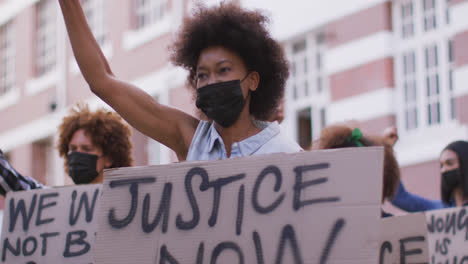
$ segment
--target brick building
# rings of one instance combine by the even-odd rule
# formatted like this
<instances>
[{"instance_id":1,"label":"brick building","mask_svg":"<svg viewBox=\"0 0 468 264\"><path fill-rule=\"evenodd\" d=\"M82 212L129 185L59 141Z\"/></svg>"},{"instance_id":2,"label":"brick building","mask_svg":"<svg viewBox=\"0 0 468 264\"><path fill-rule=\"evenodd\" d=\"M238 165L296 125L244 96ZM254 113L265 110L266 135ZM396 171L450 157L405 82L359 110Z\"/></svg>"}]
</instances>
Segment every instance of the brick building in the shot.
<instances>
[{"instance_id":1,"label":"brick building","mask_svg":"<svg viewBox=\"0 0 468 264\"><path fill-rule=\"evenodd\" d=\"M357 120L365 131L376 133L389 126L397 125L400 133L400 140L396 147L405 183L411 191L433 198L439 198L438 155L443 146L454 139L467 139L468 108L468 51L464 49L468 44L468 0L331 0L320 6L314 1L244 0L238 2L247 7L266 8L273 18L272 33L283 45L291 64L291 72L285 100L285 119L282 124L284 131L305 147L310 146L324 125L347 120ZM72 183L63 170L63 164L55 148L57 126L70 107L78 101L85 101L93 108L106 105L90 92L80 74L69 45L60 11L56 0L0 0L0 146L17 169L25 175L30 175L49 185L60 185ZM192 0L82 0L88 21L116 76L139 86L160 102L174 106L190 113L195 111L191 95L185 86L186 72L169 64L167 48L175 32L194 4ZM135 165L167 163L175 159L170 150L134 130L133 140ZM208 5L219 1L207 0Z\"/></svg>"}]
</instances>

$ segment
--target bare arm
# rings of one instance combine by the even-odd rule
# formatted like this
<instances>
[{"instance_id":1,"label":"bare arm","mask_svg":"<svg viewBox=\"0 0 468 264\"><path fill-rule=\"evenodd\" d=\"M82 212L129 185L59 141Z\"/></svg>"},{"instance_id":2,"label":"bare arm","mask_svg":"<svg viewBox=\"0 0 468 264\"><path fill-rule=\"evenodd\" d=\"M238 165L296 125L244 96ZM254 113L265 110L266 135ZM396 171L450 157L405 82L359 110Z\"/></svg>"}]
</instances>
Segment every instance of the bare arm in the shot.
<instances>
[{"instance_id":1,"label":"bare arm","mask_svg":"<svg viewBox=\"0 0 468 264\"><path fill-rule=\"evenodd\" d=\"M128 83L116 79L111 70L107 61L93 35L88 25L79 0L59 0L68 33L74 54L81 71L85 79L93 92L113 108L128 122L134 127L148 136L174 150L180 160L185 160L185 158L197 125L199 121L195 118L183 112L173 108L159 104L151 96L140 89Z\"/></svg>"}]
</instances>

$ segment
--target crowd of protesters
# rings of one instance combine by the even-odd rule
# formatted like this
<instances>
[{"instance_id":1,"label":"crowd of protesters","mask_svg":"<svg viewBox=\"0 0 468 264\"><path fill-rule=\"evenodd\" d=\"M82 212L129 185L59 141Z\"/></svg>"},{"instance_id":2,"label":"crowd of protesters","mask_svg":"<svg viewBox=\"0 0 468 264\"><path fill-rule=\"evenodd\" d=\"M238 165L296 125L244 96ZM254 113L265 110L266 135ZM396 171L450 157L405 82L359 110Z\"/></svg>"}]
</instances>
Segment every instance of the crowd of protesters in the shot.
<instances>
[{"instance_id":1,"label":"crowd of protesters","mask_svg":"<svg viewBox=\"0 0 468 264\"><path fill-rule=\"evenodd\" d=\"M223 3L214 7L198 6L192 16L185 19L170 48L172 64L182 67L188 71L187 83L196 97L195 105L204 114L200 119L167 105L160 104L141 89L119 79L115 76L88 26L79 0L59 0L72 48L82 74L92 92L113 108L116 113L103 110L91 111L83 106L75 108L60 124L58 148L60 156L64 158L65 170L76 184L102 183L104 168L132 166L130 130L120 117L141 132L173 150L179 161L214 160L270 153L303 151L298 144L283 134L278 123L283 118L281 110L286 81L289 75L288 64L281 45L272 38L266 27L268 20L261 12L244 9L234 3ZM324 128L317 145L311 150L351 147L384 146L384 164L382 201L387 200L404 210L411 212L465 205L468 201L468 142L458 141L452 143L442 150L440 157L441 169L441 201L425 199L406 190L400 180L399 167L393 152L393 146L399 137L394 129L380 137L365 135L357 128L344 125L337 125ZM0 195L10 191L35 189L44 187L32 178L23 176L12 167L0 152ZM383 216L390 215L382 211Z\"/></svg>"}]
</instances>

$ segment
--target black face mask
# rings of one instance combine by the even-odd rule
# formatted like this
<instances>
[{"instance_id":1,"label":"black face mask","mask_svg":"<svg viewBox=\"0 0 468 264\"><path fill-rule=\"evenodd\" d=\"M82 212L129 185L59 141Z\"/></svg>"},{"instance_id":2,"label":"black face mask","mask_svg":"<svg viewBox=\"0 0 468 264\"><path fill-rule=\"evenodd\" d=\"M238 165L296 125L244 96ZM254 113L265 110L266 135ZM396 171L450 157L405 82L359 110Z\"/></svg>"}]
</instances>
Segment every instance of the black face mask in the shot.
<instances>
[{"instance_id":1,"label":"black face mask","mask_svg":"<svg viewBox=\"0 0 468 264\"><path fill-rule=\"evenodd\" d=\"M453 170L447 171L443 173L442 172L441 185L441 193L442 199L444 202L448 204L452 199L453 192L456 187L460 185L460 176L459 169L455 169Z\"/></svg>"},{"instance_id":2,"label":"black face mask","mask_svg":"<svg viewBox=\"0 0 468 264\"><path fill-rule=\"evenodd\" d=\"M96 155L78 152L72 152L67 156L68 164L68 172L70 176L75 184L87 184L92 182L98 176L98 172L96 170L98 156Z\"/></svg>"},{"instance_id":3,"label":"black face mask","mask_svg":"<svg viewBox=\"0 0 468 264\"><path fill-rule=\"evenodd\" d=\"M201 109L206 116L222 126L226 128L232 125L238 118L244 107L246 99L244 99L240 84L241 80L234 80L232 81L220 82L207 85L197 89L197 95L196 104L197 108Z\"/></svg>"}]
</instances>

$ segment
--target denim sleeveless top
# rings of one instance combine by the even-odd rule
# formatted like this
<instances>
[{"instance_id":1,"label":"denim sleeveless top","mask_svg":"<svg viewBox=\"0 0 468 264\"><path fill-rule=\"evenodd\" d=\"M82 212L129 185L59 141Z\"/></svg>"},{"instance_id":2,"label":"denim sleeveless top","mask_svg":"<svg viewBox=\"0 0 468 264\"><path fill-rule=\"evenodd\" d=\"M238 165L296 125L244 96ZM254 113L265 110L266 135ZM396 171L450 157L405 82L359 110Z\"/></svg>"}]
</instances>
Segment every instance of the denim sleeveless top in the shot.
<instances>
[{"instance_id":1,"label":"denim sleeveless top","mask_svg":"<svg viewBox=\"0 0 468 264\"><path fill-rule=\"evenodd\" d=\"M267 122L255 121L255 124L262 130L256 134L239 142L233 143L231 147L231 154L230 158L240 157L254 155L274 153L282 152L289 153L301 151L301 147L294 141L286 137L281 133L280 128L277 122ZM223 140L211 122L201 120L197 127L196 131L191 143L186 159L187 161L206 160L211 160L228 159Z\"/></svg>"}]
</instances>

